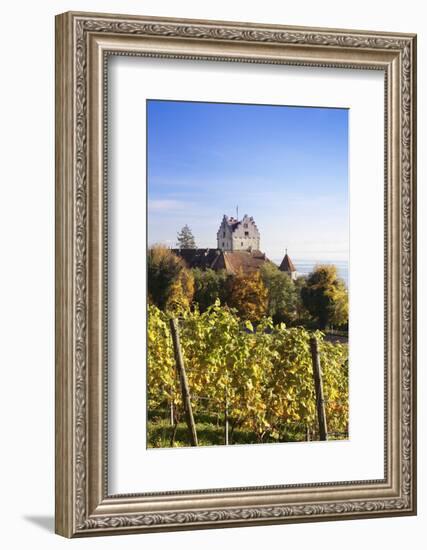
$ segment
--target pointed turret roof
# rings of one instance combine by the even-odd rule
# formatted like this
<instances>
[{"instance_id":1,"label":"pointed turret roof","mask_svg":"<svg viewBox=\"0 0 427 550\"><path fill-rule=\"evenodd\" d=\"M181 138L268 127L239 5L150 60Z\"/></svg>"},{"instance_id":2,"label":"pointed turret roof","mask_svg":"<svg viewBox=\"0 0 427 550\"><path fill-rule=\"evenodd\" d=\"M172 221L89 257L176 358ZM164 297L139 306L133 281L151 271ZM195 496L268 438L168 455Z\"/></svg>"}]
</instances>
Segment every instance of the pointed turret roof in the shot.
<instances>
[{"instance_id":1,"label":"pointed turret roof","mask_svg":"<svg viewBox=\"0 0 427 550\"><path fill-rule=\"evenodd\" d=\"M292 261L288 255L286 250L285 256L284 257L281 263L279 268L281 271L288 272L296 272L295 266L294 265Z\"/></svg>"}]
</instances>

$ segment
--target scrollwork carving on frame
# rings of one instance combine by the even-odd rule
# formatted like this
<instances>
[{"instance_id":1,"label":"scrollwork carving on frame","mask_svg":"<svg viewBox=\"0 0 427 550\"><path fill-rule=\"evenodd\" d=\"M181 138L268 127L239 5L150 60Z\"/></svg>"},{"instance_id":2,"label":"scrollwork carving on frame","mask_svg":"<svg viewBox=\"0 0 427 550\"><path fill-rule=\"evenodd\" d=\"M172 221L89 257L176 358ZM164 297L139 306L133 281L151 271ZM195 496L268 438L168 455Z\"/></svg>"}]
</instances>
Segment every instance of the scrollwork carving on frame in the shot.
<instances>
[{"instance_id":1,"label":"scrollwork carving on frame","mask_svg":"<svg viewBox=\"0 0 427 550\"><path fill-rule=\"evenodd\" d=\"M73 228L74 278L73 282L74 322L73 346L74 368L74 397L73 402L74 434L73 444L74 492L73 511L75 534L136 528L179 527L216 524L246 524L295 519L370 516L406 511L413 514L415 495L414 367L415 361L414 336L414 169L414 102L415 44L414 37L363 32L274 28L241 24L182 21L167 21L117 16L75 14L71 18L73 24L74 118L74 166ZM121 36L175 38L256 44L262 43L319 48L337 48L350 51L361 50L395 52L399 66L400 166L400 242L396 244L400 250L400 350L400 470L401 486L399 495L385 498L370 498L338 502L323 501L275 506L241 506L219 509L114 514L110 515L94 514L88 509L87 422L88 369L87 360L88 335L87 330L88 301L87 266L88 226L88 111L88 38L95 34ZM301 65L355 67L351 60L334 64L320 58L316 61L293 61ZM236 58L231 61L252 62L247 58ZM220 52L212 61L222 59ZM256 59L252 61L262 63L269 60ZM127 53L119 49L115 54Z\"/></svg>"}]
</instances>

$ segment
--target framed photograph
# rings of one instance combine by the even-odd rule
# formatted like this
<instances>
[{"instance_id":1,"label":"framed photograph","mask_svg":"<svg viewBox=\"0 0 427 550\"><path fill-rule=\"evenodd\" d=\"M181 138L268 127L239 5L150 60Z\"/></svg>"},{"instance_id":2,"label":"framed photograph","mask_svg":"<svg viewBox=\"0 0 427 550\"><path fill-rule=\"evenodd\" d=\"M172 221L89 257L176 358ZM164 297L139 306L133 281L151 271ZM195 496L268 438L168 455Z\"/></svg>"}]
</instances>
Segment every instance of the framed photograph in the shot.
<instances>
[{"instance_id":1,"label":"framed photograph","mask_svg":"<svg viewBox=\"0 0 427 550\"><path fill-rule=\"evenodd\" d=\"M416 514L416 187L416 36L409 34L325 29L69 12L56 17L56 533L70 537L408 515Z\"/></svg>"}]
</instances>

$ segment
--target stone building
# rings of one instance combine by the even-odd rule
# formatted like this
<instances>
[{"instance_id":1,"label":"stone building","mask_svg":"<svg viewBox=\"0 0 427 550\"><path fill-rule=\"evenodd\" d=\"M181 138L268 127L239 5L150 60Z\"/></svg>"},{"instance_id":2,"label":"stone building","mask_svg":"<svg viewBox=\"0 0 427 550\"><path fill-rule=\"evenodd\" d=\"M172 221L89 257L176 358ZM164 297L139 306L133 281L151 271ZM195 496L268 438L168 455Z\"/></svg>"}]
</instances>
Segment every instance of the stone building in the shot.
<instances>
[{"instance_id":1,"label":"stone building","mask_svg":"<svg viewBox=\"0 0 427 550\"><path fill-rule=\"evenodd\" d=\"M186 265L191 268L210 269L217 271L224 270L228 273L234 275L241 272L250 273L258 270L267 263L272 263L260 249L260 233L253 218L245 214L242 220L224 215L217 234L217 248L173 249L174 253L185 261ZM285 255L280 265L279 269L289 275L293 281L298 277L295 267L286 250Z\"/></svg>"},{"instance_id":2,"label":"stone building","mask_svg":"<svg viewBox=\"0 0 427 550\"><path fill-rule=\"evenodd\" d=\"M235 218L224 215L221 224L217 233L217 248L222 251L260 251L260 234L253 218L245 214L242 220L238 220Z\"/></svg>"}]
</instances>

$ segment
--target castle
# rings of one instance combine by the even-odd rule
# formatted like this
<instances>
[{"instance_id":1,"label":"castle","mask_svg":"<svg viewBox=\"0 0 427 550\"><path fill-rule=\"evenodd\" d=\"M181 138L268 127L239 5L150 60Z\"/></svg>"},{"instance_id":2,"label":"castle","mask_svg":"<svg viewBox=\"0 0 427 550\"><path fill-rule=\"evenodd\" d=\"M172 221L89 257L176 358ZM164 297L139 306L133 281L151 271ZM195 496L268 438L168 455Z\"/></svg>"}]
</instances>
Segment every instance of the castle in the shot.
<instances>
[{"instance_id":1,"label":"castle","mask_svg":"<svg viewBox=\"0 0 427 550\"><path fill-rule=\"evenodd\" d=\"M216 271L224 270L231 274L236 274L242 271L246 273L257 271L266 263L271 263L264 253L260 251L260 233L253 218L245 214L241 220L224 215L217 233L217 248L173 249L174 253L181 257L190 268L211 269ZM286 250L285 255L279 267L280 271L287 273L292 280L297 279L297 271Z\"/></svg>"},{"instance_id":2,"label":"castle","mask_svg":"<svg viewBox=\"0 0 427 550\"><path fill-rule=\"evenodd\" d=\"M224 215L221 224L217 233L217 248L220 250L235 251L237 250L256 251L260 249L260 234L253 218L245 214L242 220L240 221L235 218Z\"/></svg>"}]
</instances>

